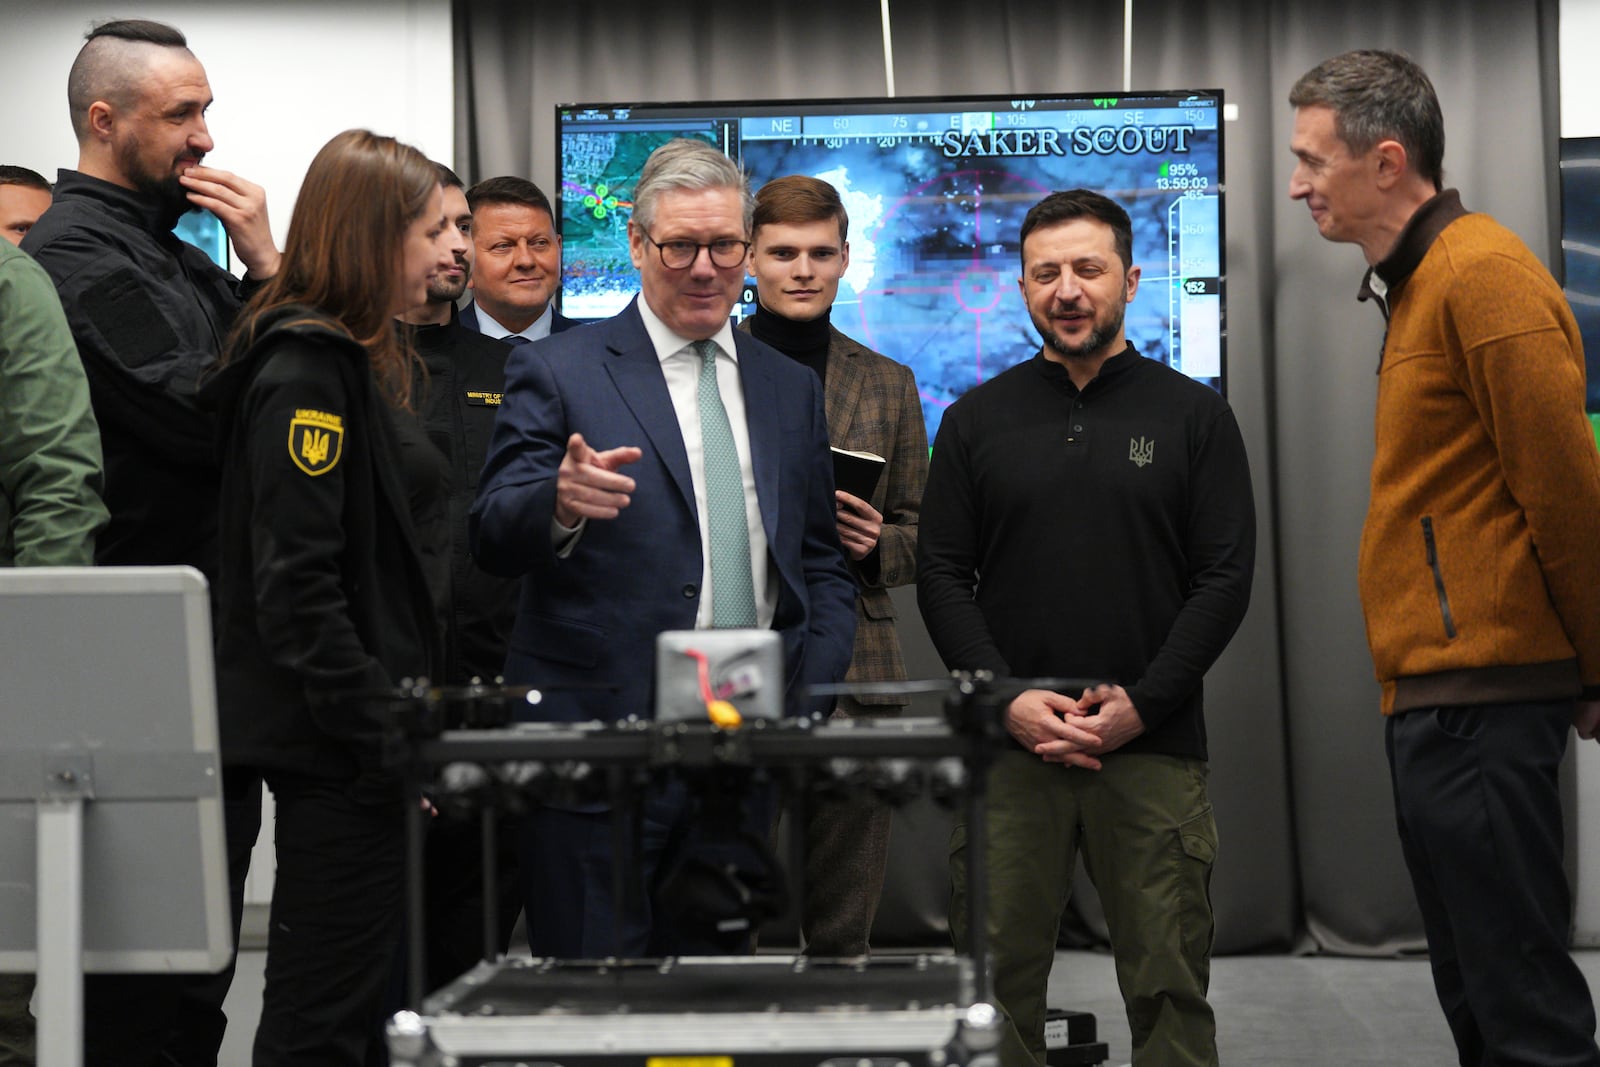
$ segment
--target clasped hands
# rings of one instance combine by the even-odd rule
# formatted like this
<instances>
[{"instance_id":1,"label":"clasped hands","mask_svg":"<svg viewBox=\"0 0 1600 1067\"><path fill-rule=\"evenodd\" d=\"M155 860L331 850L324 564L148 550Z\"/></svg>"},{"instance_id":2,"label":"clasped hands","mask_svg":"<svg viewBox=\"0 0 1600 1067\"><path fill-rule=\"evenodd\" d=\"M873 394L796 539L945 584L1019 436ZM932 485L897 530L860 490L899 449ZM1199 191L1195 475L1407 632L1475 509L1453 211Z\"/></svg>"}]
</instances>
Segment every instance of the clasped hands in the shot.
<instances>
[{"instance_id":1,"label":"clasped hands","mask_svg":"<svg viewBox=\"0 0 1600 1067\"><path fill-rule=\"evenodd\" d=\"M1096 770L1101 768L1100 756L1119 748L1145 731L1144 723L1124 688L1117 685L1102 685L1086 690L1075 700L1053 690L1027 689L1012 701L1006 712L1006 728L1021 745L1050 762Z\"/></svg>"}]
</instances>

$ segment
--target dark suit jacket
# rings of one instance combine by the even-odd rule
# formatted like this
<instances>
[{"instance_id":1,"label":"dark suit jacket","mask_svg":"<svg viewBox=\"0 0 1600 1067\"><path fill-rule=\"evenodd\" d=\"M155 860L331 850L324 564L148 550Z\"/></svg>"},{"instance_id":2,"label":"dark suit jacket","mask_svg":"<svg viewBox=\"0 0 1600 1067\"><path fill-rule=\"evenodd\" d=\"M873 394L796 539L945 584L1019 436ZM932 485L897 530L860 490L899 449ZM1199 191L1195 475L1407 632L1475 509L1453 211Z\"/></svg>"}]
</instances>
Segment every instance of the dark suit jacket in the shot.
<instances>
[{"instance_id":1,"label":"dark suit jacket","mask_svg":"<svg viewBox=\"0 0 1600 1067\"><path fill-rule=\"evenodd\" d=\"M918 524L929 455L927 434L914 374L909 367L862 345L834 328L831 332L826 366L825 407L831 445L846 450L871 452L886 459L886 466L870 502L885 517L875 560L848 561L858 585L856 640L847 682L901 681L907 677L896 630L896 610L888 589L914 584ZM910 697L889 695L860 695L840 701L848 712L852 705L905 706ZM749 319L740 328L749 331Z\"/></svg>"},{"instance_id":2,"label":"dark suit jacket","mask_svg":"<svg viewBox=\"0 0 1600 1067\"><path fill-rule=\"evenodd\" d=\"M473 550L483 568L504 575L528 574L510 642L506 681L555 687L533 711L540 719L573 720L652 716L654 641L659 631L693 629L700 594L702 555L689 463L664 375L635 302L614 318L517 348L507 366L507 387L471 520ZM759 342L739 333L736 347L745 399L758 501L779 588L773 627L783 635L790 711L800 710L803 685L839 681L850 663L854 629L854 589L838 539L834 519L832 471L820 384L814 374ZM573 431L599 451L626 445L640 446L644 456L625 470L637 483L629 505L615 521L589 521L571 555L558 560L551 542L557 470ZM560 689L600 684L611 689L574 692Z\"/></svg>"},{"instance_id":3,"label":"dark suit jacket","mask_svg":"<svg viewBox=\"0 0 1600 1067\"><path fill-rule=\"evenodd\" d=\"M459 309L458 320L462 326L474 332L483 333L474 301L470 301L465 306ZM553 312L551 331L552 335L560 333L583 324L577 321L564 317L558 312Z\"/></svg>"}]
</instances>

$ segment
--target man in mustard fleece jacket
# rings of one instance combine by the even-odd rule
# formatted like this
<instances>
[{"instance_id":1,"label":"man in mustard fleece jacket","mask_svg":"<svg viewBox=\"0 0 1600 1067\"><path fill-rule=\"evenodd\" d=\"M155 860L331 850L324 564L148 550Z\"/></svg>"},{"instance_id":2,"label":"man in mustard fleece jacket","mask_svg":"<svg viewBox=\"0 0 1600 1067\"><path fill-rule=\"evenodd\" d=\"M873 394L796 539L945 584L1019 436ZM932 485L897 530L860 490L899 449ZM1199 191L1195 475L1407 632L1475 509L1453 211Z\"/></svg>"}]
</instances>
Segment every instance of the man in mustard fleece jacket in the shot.
<instances>
[{"instance_id":1,"label":"man in mustard fleece jacket","mask_svg":"<svg viewBox=\"0 0 1600 1067\"><path fill-rule=\"evenodd\" d=\"M1520 239L1486 215L1466 212L1456 191L1442 189L1443 120L1432 84L1411 60L1391 52L1357 51L1331 58L1302 77L1292 90L1294 170L1288 194L1306 203L1324 239L1360 244L1369 266L1359 297L1376 303L1388 322L1379 375L1371 498L1360 549L1359 580L1371 649L1379 679L1401 843L1422 913L1438 995L1464 1065L1600 1065L1591 995L1567 950L1571 904L1562 862L1563 828L1557 777L1571 722L1588 739L1600 721L1600 459L1584 410L1584 360L1577 325L1558 285Z\"/></svg>"}]
</instances>

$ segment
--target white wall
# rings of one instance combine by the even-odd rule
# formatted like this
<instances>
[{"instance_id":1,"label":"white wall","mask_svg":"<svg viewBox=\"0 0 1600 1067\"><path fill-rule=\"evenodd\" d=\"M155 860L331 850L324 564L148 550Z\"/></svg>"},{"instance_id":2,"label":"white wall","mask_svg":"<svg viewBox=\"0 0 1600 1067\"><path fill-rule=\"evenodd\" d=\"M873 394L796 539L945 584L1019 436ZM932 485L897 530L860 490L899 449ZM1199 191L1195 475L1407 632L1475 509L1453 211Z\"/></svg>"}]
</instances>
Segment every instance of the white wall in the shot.
<instances>
[{"instance_id":1,"label":"white wall","mask_svg":"<svg viewBox=\"0 0 1600 1067\"><path fill-rule=\"evenodd\" d=\"M187 0L151 0L134 9L78 0L4 0L0 31L5 43L0 83L0 162L26 165L53 179L57 167L75 167L78 154L66 107L66 74L91 24L114 17L145 17L178 26L205 67L216 100L207 118L216 146L206 163L236 172L265 188L274 229L281 243L303 174L317 150L334 134L356 125L400 138L443 162L452 163L454 127L450 0Z\"/></svg>"},{"instance_id":2,"label":"white wall","mask_svg":"<svg viewBox=\"0 0 1600 1067\"><path fill-rule=\"evenodd\" d=\"M1600 73L1593 60L1593 43L1600 38L1600 0L1562 0L1560 7L1559 47L1562 138L1592 137L1600 134ZM1577 827L1571 837L1576 843L1577 895L1575 918L1575 942L1583 945L1600 946L1600 745L1575 740L1578 802Z\"/></svg>"},{"instance_id":3,"label":"white wall","mask_svg":"<svg viewBox=\"0 0 1600 1067\"><path fill-rule=\"evenodd\" d=\"M1594 44L1600 37L1600 0L1562 0L1559 11L1560 27L1559 46L1561 112L1561 136L1569 138L1600 136L1600 73L1594 62Z\"/></svg>"}]
</instances>

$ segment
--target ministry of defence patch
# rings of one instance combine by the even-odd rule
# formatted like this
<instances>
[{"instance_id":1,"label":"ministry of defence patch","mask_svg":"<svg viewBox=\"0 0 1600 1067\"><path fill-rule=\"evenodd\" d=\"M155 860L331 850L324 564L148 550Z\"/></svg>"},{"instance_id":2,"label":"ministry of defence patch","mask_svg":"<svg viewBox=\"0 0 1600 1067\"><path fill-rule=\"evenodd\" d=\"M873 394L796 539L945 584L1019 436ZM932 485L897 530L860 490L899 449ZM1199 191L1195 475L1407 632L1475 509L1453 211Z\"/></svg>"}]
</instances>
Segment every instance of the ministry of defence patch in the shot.
<instances>
[{"instance_id":1,"label":"ministry of defence patch","mask_svg":"<svg viewBox=\"0 0 1600 1067\"><path fill-rule=\"evenodd\" d=\"M292 462L306 474L317 477L336 467L341 454L344 431L342 416L312 409L297 409L289 427L288 450Z\"/></svg>"}]
</instances>

